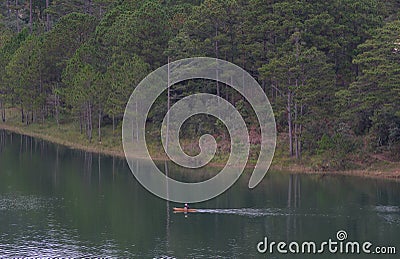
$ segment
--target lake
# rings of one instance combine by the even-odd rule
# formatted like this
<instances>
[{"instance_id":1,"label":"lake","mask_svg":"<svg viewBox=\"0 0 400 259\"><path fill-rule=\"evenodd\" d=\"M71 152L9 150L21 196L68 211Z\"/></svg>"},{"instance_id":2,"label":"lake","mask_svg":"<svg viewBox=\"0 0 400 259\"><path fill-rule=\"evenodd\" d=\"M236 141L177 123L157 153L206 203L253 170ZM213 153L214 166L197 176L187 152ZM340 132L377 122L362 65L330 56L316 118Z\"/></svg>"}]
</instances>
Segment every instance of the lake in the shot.
<instances>
[{"instance_id":1,"label":"lake","mask_svg":"<svg viewBox=\"0 0 400 259\"><path fill-rule=\"evenodd\" d=\"M347 176L295 175L286 173L270 172L256 188L251 190L247 188L249 175L248 171L226 192L214 199L190 206L201 209L197 214L174 214L171 208L183 205L165 201L151 194L138 183L130 171L125 160L71 149L26 136L0 131L0 258L19 257L84 257L138 258L281 258L286 257L311 258L306 254L284 256L275 250L273 254L260 254L256 246L266 237L273 242L310 241L321 242L337 238L337 231L346 231L347 240L363 242L368 240L375 246L396 246L399 254L400 226L400 183L386 180L368 179ZM171 176L193 182L216 173L218 169L209 169L205 171L186 171L169 164L168 170ZM316 258L344 258L349 255L326 252ZM138 162L140 170L146 170L145 161ZM351 256L365 259L365 253ZM381 258L397 258L393 254ZM164 163L160 163L160 168L166 167Z\"/></svg>"}]
</instances>

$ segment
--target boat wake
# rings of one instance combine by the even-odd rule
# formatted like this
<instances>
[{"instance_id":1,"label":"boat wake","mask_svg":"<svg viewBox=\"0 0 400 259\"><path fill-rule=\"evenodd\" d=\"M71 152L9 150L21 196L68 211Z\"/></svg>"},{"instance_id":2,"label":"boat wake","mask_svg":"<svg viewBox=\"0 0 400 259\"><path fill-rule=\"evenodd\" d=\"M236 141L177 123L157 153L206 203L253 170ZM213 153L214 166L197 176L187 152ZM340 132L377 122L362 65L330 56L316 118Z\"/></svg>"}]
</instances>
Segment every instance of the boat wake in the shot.
<instances>
[{"instance_id":1,"label":"boat wake","mask_svg":"<svg viewBox=\"0 0 400 259\"><path fill-rule=\"evenodd\" d=\"M197 213L220 214L228 214L241 216L254 217L277 216L327 216L329 215L319 214L315 214L297 213L288 209L273 208L263 209L245 208L242 208L238 209L197 209L196 211Z\"/></svg>"},{"instance_id":2,"label":"boat wake","mask_svg":"<svg viewBox=\"0 0 400 259\"><path fill-rule=\"evenodd\" d=\"M199 209L195 212L201 213L218 214L229 214L243 216L255 217L270 216L285 216L289 214L283 212L279 210L281 209L258 209L246 208L242 208L240 209Z\"/></svg>"}]
</instances>

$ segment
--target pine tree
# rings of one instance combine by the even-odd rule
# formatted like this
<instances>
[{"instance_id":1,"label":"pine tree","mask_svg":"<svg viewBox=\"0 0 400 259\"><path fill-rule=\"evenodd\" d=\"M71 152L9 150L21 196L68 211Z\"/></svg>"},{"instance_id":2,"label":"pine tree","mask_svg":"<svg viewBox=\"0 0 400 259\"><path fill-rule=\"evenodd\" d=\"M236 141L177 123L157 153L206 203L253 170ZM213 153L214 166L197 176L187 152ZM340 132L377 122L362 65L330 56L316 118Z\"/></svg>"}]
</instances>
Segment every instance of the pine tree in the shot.
<instances>
[{"instance_id":1,"label":"pine tree","mask_svg":"<svg viewBox=\"0 0 400 259\"><path fill-rule=\"evenodd\" d=\"M360 54L355 58L353 62L360 67L360 74L349 90L353 95L353 106L352 110L354 115L363 114L367 117L366 120L371 122L360 125L363 121L359 119L354 118L358 125L353 125L359 128L359 132L366 132L371 129L376 138L375 144L379 146L400 142L400 68L400 21L397 20L392 22L388 22L385 26L376 30L373 37L358 47Z\"/></svg>"}]
</instances>

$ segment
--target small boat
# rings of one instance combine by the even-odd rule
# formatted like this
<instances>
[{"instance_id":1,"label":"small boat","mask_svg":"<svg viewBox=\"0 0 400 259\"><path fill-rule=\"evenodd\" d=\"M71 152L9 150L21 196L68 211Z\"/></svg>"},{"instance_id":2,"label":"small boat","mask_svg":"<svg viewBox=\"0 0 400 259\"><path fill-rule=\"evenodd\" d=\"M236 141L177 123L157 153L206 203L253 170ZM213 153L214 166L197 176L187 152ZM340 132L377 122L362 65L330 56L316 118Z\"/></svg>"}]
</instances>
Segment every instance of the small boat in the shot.
<instances>
[{"instance_id":1,"label":"small boat","mask_svg":"<svg viewBox=\"0 0 400 259\"><path fill-rule=\"evenodd\" d=\"M175 212L182 212L186 213L197 212L197 211L196 209L178 208L174 207L173 210Z\"/></svg>"}]
</instances>

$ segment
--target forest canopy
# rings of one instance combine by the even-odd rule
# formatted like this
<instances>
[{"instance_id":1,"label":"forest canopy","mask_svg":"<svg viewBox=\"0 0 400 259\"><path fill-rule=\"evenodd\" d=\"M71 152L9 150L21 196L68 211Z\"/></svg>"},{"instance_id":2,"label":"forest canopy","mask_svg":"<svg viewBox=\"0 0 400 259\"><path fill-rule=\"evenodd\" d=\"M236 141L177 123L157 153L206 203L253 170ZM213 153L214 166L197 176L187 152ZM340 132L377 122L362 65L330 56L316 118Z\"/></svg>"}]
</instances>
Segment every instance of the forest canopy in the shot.
<instances>
[{"instance_id":1,"label":"forest canopy","mask_svg":"<svg viewBox=\"0 0 400 259\"><path fill-rule=\"evenodd\" d=\"M247 71L259 82L273 106L280 139L284 143L286 155L299 159L305 156L330 157L332 167L343 167L350 154L369 152L385 152L398 159L400 154L400 22L398 1L352 0L285 0L281 1L261 0L193 0L189 1L171 0L118 0L17 0L0 2L0 106L3 122L7 121L5 109L18 109L21 122L26 124L65 123L75 122L90 141L94 138L101 140L101 127L112 127L113 132L119 128L128 98L137 84L151 71L171 61L183 58L200 56L215 57L235 63ZM173 103L194 92L213 93L225 98L241 111L250 130L256 122L250 108L239 93L229 87L211 82L194 82L174 86L171 90ZM218 135L218 121L207 126L199 116L186 123L186 139L207 130ZM147 122L155 127L161 125L162 115L167 112L166 93L156 105Z\"/></svg>"}]
</instances>

